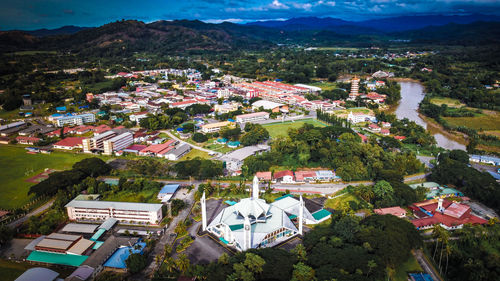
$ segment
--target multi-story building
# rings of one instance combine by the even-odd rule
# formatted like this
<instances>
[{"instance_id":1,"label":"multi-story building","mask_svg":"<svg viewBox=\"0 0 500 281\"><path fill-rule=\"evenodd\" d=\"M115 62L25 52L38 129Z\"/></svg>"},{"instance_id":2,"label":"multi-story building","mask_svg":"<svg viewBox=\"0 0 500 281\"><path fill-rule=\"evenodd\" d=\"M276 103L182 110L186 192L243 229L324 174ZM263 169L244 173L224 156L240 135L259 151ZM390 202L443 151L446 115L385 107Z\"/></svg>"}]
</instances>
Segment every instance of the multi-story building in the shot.
<instances>
[{"instance_id":1,"label":"multi-story building","mask_svg":"<svg viewBox=\"0 0 500 281\"><path fill-rule=\"evenodd\" d=\"M114 218L121 222L128 223L151 224L158 225L162 219L162 204L140 203L120 202L104 201L82 200L77 200L75 199L65 205L69 219L79 221L83 220L86 221L90 220L103 221L109 218Z\"/></svg>"},{"instance_id":2,"label":"multi-story building","mask_svg":"<svg viewBox=\"0 0 500 281\"><path fill-rule=\"evenodd\" d=\"M95 122L95 115L91 113L86 113L88 114L82 114L78 115L68 116L61 117L55 120L57 126L60 127L67 125L82 125L87 123L91 123Z\"/></svg>"},{"instance_id":3,"label":"multi-story building","mask_svg":"<svg viewBox=\"0 0 500 281\"><path fill-rule=\"evenodd\" d=\"M269 115L271 115L267 112L258 112L254 113L239 115L236 116L236 122L241 123L252 122L265 120L269 119Z\"/></svg>"},{"instance_id":4,"label":"multi-story building","mask_svg":"<svg viewBox=\"0 0 500 281\"><path fill-rule=\"evenodd\" d=\"M228 126L232 123L228 121L224 121L222 122L213 123L202 125L201 128L202 132L205 133L211 133L220 131L221 128Z\"/></svg>"},{"instance_id":5,"label":"multi-story building","mask_svg":"<svg viewBox=\"0 0 500 281\"><path fill-rule=\"evenodd\" d=\"M103 147L105 156L106 155L112 155L113 153L114 152L119 151L131 145L134 141L133 134L129 132L125 132L110 139L103 141Z\"/></svg>"},{"instance_id":6,"label":"multi-story building","mask_svg":"<svg viewBox=\"0 0 500 281\"><path fill-rule=\"evenodd\" d=\"M96 149L104 149L104 141L108 140L116 136L118 134L115 132L110 130L98 135L93 137L93 138L83 140L82 143L84 152L89 153Z\"/></svg>"}]
</instances>

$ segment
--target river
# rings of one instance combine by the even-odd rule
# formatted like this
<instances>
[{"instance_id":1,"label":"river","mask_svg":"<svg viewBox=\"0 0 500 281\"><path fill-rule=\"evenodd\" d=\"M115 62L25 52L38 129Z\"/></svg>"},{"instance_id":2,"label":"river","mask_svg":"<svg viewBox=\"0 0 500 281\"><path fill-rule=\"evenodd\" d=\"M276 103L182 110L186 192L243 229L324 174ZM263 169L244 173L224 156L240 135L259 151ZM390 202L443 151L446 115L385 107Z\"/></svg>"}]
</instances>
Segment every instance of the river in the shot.
<instances>
[{"instance_id":1,"label":"river","mask_svg":"<svg viewBox=\"0 0 500 281\"><path fill-rule=\"evenodd\" d=\"M401 99L397 107L394 112L398 119L408 118L408 119L413 121L422 126L430 131L430 132L435 138L437 142L437 145L446 149L458 149L465 150L465 145L457 142L444 135L432 128L428 128L428 124L419 116L418 110L419 104L423 99L425 97L424 88L420 83L414 82L399 82L401 86Z\"/></svg>"}]
</instances>

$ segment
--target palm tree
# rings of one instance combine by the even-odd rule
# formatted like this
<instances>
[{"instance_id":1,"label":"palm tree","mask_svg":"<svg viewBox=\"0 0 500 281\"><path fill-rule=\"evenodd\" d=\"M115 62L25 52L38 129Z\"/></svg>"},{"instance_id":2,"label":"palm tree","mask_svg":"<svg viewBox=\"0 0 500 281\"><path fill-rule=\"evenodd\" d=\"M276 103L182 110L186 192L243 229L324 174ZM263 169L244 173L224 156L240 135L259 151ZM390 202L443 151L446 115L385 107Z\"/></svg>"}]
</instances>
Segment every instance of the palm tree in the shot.
<instances>
[{"instance_id":1,"label":"palm tree","mask_svg":"<svg viewBox=\"0 0 500 281\"><path fill-rule=\"evenodd\" d=\"M452 252L452 249L450 245L448 244L447 244L445 249L446 255L446 264L445 271L444 275L448 274L447 273L448 266L449 256Z\"/></svg>"},{"instance_id":2,"label":"palm tree","mask_svg":"<svg viewBox=\"0 0 500 281\"><path fill-rule=\"evenodd\" d=\"M178 255L177 259L175 261L177 267L181 273L185 273L189 268L190 266L190 262L186 254L183 253L183 254Z\"/></svg>"},{"instance_id":3,"label":"palm tree","mask_svg":"<svg viewBox=\"0 0 500 281\"><path fill-rule=\"evenodd\" d=\"M171 272L175 271L176 267L176 263L175 263L173 258L169 256L165 258L163 262L164 262L166 270L171 273Z\"/></svg>"}]
</instances>

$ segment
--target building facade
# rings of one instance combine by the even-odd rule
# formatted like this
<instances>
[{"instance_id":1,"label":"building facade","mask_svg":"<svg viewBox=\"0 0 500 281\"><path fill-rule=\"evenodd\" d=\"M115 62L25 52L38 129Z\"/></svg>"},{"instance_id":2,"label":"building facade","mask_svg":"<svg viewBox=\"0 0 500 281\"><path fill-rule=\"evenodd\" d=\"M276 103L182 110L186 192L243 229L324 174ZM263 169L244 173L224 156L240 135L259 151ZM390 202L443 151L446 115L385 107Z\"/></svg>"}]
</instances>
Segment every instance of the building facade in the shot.
<instances>
[{"instance_id":1,"label":"building facade","mask_svg":"<svg viewBox=\"0 0 500 281\"><path fill-rule=\"evenodd\" d=\"M56 119L56 124L59 128L60 127L68 125L70 126L75 125L82 125L87 123L91 123L95 122L95 115L91 113L87 113L87 114L76 115L72 116L67 116Z\"/></svg>"},{"instance_id":2,"label":"building facade","mask_svg":"<svg viewBox=\"0 0 500 281\"><path fill-rule=\"evenodd\" d=\"M133 144L134 141L133 134L129 132L125 132L112 138L108 140L103 141L103 147L105 156L106 155L112 155L113 153L114 152L122 150Z\"/></svg>"}]
</instances>

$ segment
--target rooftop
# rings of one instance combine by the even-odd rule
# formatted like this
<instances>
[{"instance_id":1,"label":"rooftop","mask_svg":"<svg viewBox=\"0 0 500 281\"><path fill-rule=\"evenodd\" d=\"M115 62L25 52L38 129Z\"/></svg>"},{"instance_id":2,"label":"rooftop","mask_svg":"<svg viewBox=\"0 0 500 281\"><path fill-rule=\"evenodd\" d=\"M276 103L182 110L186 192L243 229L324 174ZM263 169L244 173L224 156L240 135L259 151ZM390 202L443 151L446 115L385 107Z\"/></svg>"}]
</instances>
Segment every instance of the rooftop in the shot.
<instances>
[{"instance_id":1,"label":"rooftop","mask_svg":"<svg viewBox=\"0 0 500 281\"><path fill-rule=\"evenodd\" d=\"M112 208L118 210L145 211L156 212L162 208L162 204L142 203L121 202L105 201L87 201L73 200L64 206L66 207L82 208L95 209L104 209Z\"/></svg>"}]
</instances>

